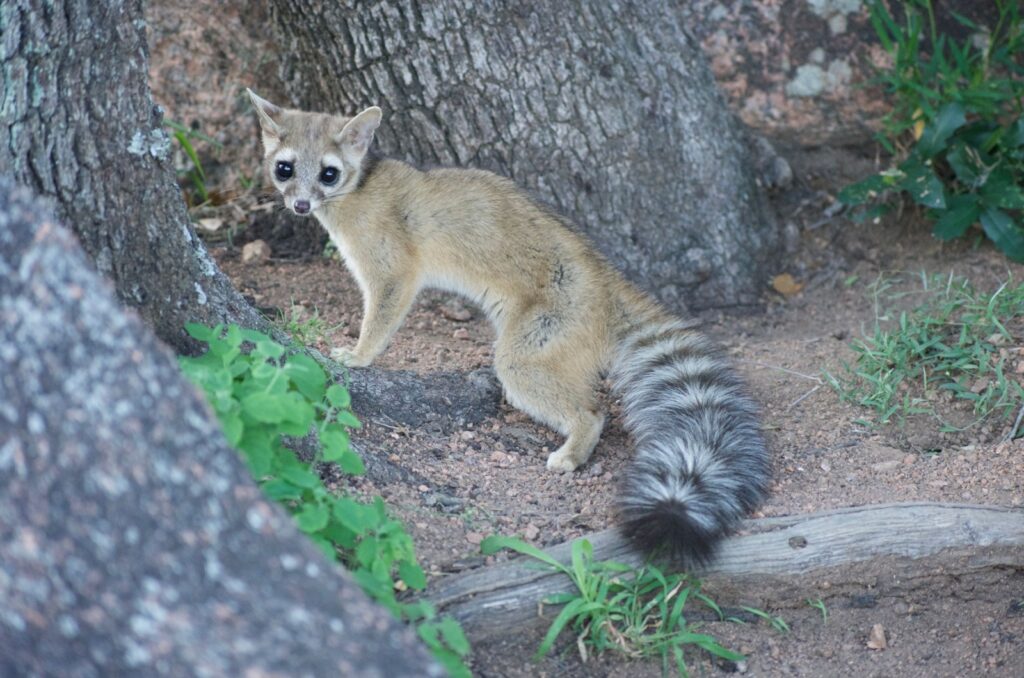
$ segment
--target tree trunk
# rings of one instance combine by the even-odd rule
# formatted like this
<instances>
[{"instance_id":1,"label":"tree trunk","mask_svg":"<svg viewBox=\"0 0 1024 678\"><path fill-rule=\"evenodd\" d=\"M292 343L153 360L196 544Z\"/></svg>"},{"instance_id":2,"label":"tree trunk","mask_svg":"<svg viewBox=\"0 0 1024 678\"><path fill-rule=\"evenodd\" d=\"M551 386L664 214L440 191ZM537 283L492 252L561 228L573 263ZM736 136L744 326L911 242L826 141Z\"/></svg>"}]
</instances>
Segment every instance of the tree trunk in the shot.
<instances>
[{"instance_id":1,"label":"tree trunk","mask_svg":"<svg viewBox=\"0 0 1024 678\"><path fill-rule=\"evenodd\" d=\"M99 271L114 282L120 301L137 309L163 340L182 351L192 345L182 329L186 322L235 322L251 327L266 327L264 319L246 303L212 261L191 228L170 158L171 140L162 127L162 110L154 105L147 82L148 56L141 0L76 1L6 0L0 6L0 64L4 80L0 111L0 167L37 193L74 232Z\"/></svg>"},{"instance_id":2,"label":"tree trunk","mask_svg":"<svg viewBox=\"0 0 1024 678\"><path fill-rule=\"evenodd\" d=\"M412 633L371 602L337 564L328 562L279 507L267 503L237 454L229 449L205 402L180 373L173 356L133 314L126 314L92 270L69 233L50 219L24 187L12 195L8 178L0 181L0 675L266 675L417 676L442 674Z\"/></svg>"},{"instance_id":3,"label":"tree trunk","mask_svg":"<svg viewBox=\"0 0 1024 678\"><path fill-rule=\"evenodd\" d=\"M754 176L753 162L738 124L727 110L700 51L681 24L679 4L650 1L624 4L559 2L509 3L456 0L428 3L405 0L329 3L312 0L274 0L271 5L283 63L283 77L296 106L350 114L374 103L386 113L379 139L383 152L418 163L482 167L510 177L575 220L627 275L677 310L756 303L776 263L782 238Z\"/></svg>"},{"instance_id":4,"label":"tree trunk","mask_svg":"<svg viewBox=\"0 0 1024 678\"><path fill-rule=\"evenodd\" d=\"M182 352L194 347L182 328L187 322L230 323L271 331L265 319L242 298L212 260L191 227L170 160L170 139L162 128L161 110L153 104L147 81L148 60L141 0L43 2L39 0L5 0L0 7L0 64L4 74L0 120L0 166L45 199L76 234L98 270L114 282L120 301L137 309L160 338ZM353 375L350 385L357 414L394 410L393 417L407 424L436 417L445 426L478 419L497 409L498 391L481 376L447 374L424 380L408 373L388 374L370 368ZM445 385L462 396L454 400L444 398Z\"/></svg>"}]
</instances>

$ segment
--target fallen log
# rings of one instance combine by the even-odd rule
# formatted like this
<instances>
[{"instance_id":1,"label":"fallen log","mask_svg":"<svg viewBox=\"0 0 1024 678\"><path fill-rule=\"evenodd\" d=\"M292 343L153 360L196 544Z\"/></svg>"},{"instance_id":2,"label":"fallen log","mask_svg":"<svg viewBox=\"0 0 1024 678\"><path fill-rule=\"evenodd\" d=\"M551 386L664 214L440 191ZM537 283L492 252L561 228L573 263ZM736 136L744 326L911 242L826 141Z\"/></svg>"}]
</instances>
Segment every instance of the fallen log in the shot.
<instances>
[{"instance_id":1,"label":"fallen log","mask_svg":"<svg viewBox=\"0 0 1024 678\"><path fill-rule=\"evenodd\" d=\"M823 599L871 589L888 595L919 587L940 578L956 578L1001 568L1024 570L1024 510L990 506L931 503L909 503L854 507L813 514L745 521L740 533L726 540L714 564L699 575L718 600L774 608L803 605L808 597ZM567 576L541 567L531 558L518 559L465 572L431 582L429 598L442 612L457 617L472 639L481 640L533 625L550 624L559 608L542 604L548 597L574 589ZM613 528L589 536L596 560L611 560L640 566L645 559ZM546 551L556 559L569 563L571 543L563 543Z\"/></svg>"}]
</instances>

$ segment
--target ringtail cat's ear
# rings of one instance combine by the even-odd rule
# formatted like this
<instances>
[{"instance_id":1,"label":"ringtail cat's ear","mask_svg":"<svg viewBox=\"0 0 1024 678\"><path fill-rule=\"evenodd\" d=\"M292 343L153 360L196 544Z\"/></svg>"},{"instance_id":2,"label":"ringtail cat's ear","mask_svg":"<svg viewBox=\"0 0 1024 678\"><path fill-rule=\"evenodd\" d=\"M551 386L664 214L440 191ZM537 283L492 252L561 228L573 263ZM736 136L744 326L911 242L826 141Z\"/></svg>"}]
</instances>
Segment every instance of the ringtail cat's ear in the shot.
<instances>
[{"instance_id":1,"label":"ringtail cat's ear","mask_svg":"<svg viewBox=\"0 0 1024 678\"><path fill-rule=\"evenodd\" d=\"M373 106L363 111L346 123L340 133L336 136L336 140L350 161L357 163L365 156L373 139L374 133L382 120L382 112L379 107Z\"/></svg>"},{"instance_id":2,"label":"ringtail cat's ear","mask_svg":"<svg viewBox=\"0 0 1024 678\"><path fill-rule=\"evenodd\" d=\"M269 155L280 142L281 136L281 128L274 118L279 117L282 112L281 108L263 99L247 88L246 91L257 113L262 133L262 140L265 152Z\"/></svg>"}]
</instances>

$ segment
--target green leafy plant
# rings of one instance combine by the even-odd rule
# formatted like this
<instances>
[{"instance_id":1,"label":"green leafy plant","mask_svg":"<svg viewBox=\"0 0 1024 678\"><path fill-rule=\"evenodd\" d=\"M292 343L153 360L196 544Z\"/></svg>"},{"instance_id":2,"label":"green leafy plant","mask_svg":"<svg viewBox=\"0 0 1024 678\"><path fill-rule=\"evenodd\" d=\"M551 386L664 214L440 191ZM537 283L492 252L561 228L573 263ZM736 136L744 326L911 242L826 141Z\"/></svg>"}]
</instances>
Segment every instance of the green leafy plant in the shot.
<instances>
[{"instance_id":1,"label":"green leafy plant","mask_svg":"<svg viewBox=\"0 0 1024 678\"><path fill-rule=\"evenodd\" d=\"M316 462L333 462L348 474L363 474L363 461L350 445L348 431L361 425L350 409L349 392L340 384L329 384L322 368L311 358L301 353L291 353L262 333L231 326L207 327L190 323L186 329L191 336L209 347L200 357L180 357L182 371L204 391L221 424L226 438L240 453L264 493L287 508L301 529L329 558L343 563L366 593L398 617L415 624L418 634L452 675L469 676L464 660L470 648L460 626L451 618L438 618L433 607L424 601L400 602L395 591L424 589L427 578L417 561L412 539L401 522L391 517L379 496L369 503L328 490L315 470ZM320 444L314 460L304 462L283 444L286 436L305 436L313 431Z\"/></svg>"},{"instance_id":2,"label":"green leafy plant","mask_svg":"<svg viewBox=\"0 0 1024 678\"><path fill-rule=\"evenodd\" d=\"M191 182L198 200L189 200L190 204L204 204L211 198L206 183L207 177L193 142L196 139L212 145L216 149L221 149L222 145L214 139L180 123L170 120L165 120L163 125L169 129L191 165L178 171L179 175Z\"/></svg>"},{"instance_id":3,"label":"green leafy plant","mask_svg":"<svg viewBox=\"0 0 1024 678\"><path fill-rule=\"evenodd\" d=\"M828 619L828 610L826 605L822 599L813 599L807 598L806 602L809 606L816 609L821 613L823 624L826 624Z\"/></svg>"},{"instance_id":4,"label":"green leafy plant","mask_svg":"<svg viewBox=\"0 0 1024 678\"><path fill-rule=\"evenodd\" d=\"M537 659L548 653L563 630L572 627L582 659L586 661L589 648L597 652L614 651L631 658L659 657L666 672L672 663L681 675L688 675L684 652L685 646L695 646L717 657L731 661L741 661L745 657L722 646L708 635L695 632L684 616L685 605L692 598L701 602L721 618L720 608L700 590L700 582L683 573L667 574L652 564L637 568L610 561L594 562L592 545L585 538L572 543L571 563L568 567L541 550L515 538L491 535L481 543L481 552L489 555L506 548L528 556L569 577L577 591L548 599L544 603L564 606L553 621L537 652Z\"/></svg>"},{"instance_id":5,"label":"green leafy plant","mask_svg":"<svg viewBox=\"0 0 1024 678\"><path fill-rule=\"evenodd\" d=\"M873 82L883 85L894 101L893 110L885 117L879 140L894 156L896 165L842 190L838 198L847 205L864 207L859 216L872 217L886 210L885 197L906 195L925 210L934 222L934 234L945 241L963 236L975 222L1002 252L1015 261L1024 261L1024 47L1024 25L1018 0L994 0L999 14L993 30L981 41L969 37L959 41L938 32L931 0L906 0L902 3L904 19L899 24L883 2L877 0L870 5L872 23L883 47L892 58L892 65L880 71ZM967 18L953 13L954 18L967 29L979 35L981 29Z\"/></svg>"},{"instance_id":6,"label":"green leafy plant","mask_svg":"<svg viewBox=\"0 0 1024 678\"><path fill-rule=\"evenodd\" d=\"M745 606L740 606L740 609L754 616L767 622L772 628L781 633L788 633L791 629L781 616L773 615L763 610L756 608ZM727 618L728 621L733 621L739 623L746 623L738 617L732 616Z\"/></svg>"},{"instance_id":7,"label":"green leafy plant","mask_svg":"<svg viewBox=\"0 0 1024 678\"><path fill-rule=\"evenodd\" d=\"M1024 390L1019 376L1007 369L1012 347L1019 346L1024 336L1024 284L1013 285L1009 280L991 294L977 292L967 280L950 275L944 278L921 275L921 282L924 299L910 310L882 309L890 282L880 279L875 286L875 321L872 334L851 343L857 358L853 365L845 364L841 375L824 374L843 399L875 410L877 423L887 423L895 417L900 420L911 414L928 414L938 417L932 403L940 391L951 393L953 397L971 403L976 417L971 426L994 414L1006 419L1024 403ZM955 426L942 420L943 430L960 430Z\"/></svg>"}]
</instances>

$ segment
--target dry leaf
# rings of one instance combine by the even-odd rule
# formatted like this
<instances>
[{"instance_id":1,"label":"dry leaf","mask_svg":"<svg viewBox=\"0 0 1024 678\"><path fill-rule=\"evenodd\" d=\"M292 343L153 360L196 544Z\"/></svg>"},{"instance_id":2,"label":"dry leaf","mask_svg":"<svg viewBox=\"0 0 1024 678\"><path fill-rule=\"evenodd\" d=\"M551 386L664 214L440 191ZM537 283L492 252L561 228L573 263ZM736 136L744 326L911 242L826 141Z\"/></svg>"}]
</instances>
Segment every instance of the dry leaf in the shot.
<instances>
[{"instance_id":1,"label":"dry leaf","mask_svg":"<svg viewBox=\"0 0 1024 678\"><path fill-rule=\"evenodd\" d=\"M883 650L887 648L887 640L885 630L882 624L874 624L869 634L869 638L867 642L867 647L876 650Z\"/></svg>"},{"instance_id":2,"label":"dry leaf","mask_svg":"<svg viewBox=\"0 0 1024 678\"><path fill-rule=\"evenodd\" d=\"M783 273L772 278L772 285L775 290L786 297L794 295L803 289L803 284L798 282L788 273Z\"/></svg>"},{"instance_id":3,"label":"dry leaf","mask_svg":"<svg viewBox=\"0 0 1024 678\"><path fill-rule=\"evenodd\" d=\"M197 221L197 225L200 229L209 233L213 233L223 226L224 220L220 218L202 218Z\"/></svg>"}]
</instances>

